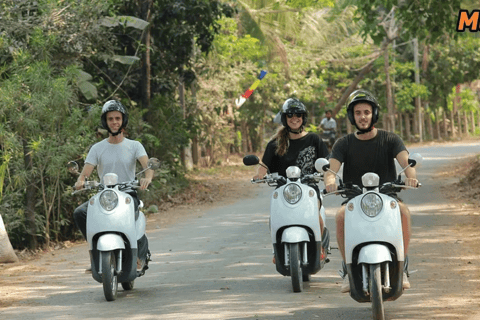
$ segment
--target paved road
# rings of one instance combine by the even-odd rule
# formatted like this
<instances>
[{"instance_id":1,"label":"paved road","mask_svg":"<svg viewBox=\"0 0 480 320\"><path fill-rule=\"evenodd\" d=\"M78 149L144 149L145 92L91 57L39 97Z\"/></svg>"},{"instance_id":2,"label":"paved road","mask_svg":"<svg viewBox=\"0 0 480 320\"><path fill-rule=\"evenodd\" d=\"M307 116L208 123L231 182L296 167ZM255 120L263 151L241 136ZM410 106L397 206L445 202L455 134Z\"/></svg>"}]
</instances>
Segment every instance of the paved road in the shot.
<instances>
[{"instance_id":1,"label":"paved road","mask_svg":"<svg viewBox=\"0 0 480 320\"><path fill-rule=\"evenodd\" d=\"M259 190L254 197L226 206L213 209L166 229L158 229L149 233L153 262L145 277L137 279L134 290L129 292L120 291L116 302L105 302L102 287L83 271L88 262L87 251L80 255L82 259L72 264L70 259L79 256L78 252L65 253L56 274L43 275L37 279L39 286L25 291L25 301L0 311L0 319L269 319L371 319L370 305L354 302L348 295L340 293L340 279L337 273L340 263L340 254L334 250L329 264L315 276L302 293L292 293L290 278L277 274L271 261L272 250L268 228L268 198L272 190L266 186L248 186ZM478 288L478 283L468 281L462 276L465 268L480 268L478 258L470 266L459 257L464 253L454 239L446 241L450 234L450 220L453 207L441 194L438 186L446 181L434 177L436 170L454 160L466 156L480 153L480 142L420 148L412 148L410 152L419 152L426 158L418 175L424 187L417 192L408 190L401 195L412 210L414 233L411 248L411 269L419 269L410 279L413 286L398 301L386 303L386 319L468 319L457 314L473 313L478 308L480 297L474 293L467 295L464 290ZM327 208L327 225L331 231L332 245L336 247L333 216L342 198L329 196L324 203ZM439 266L452 266L451 270Z\"/></svg>"}]
</instances>

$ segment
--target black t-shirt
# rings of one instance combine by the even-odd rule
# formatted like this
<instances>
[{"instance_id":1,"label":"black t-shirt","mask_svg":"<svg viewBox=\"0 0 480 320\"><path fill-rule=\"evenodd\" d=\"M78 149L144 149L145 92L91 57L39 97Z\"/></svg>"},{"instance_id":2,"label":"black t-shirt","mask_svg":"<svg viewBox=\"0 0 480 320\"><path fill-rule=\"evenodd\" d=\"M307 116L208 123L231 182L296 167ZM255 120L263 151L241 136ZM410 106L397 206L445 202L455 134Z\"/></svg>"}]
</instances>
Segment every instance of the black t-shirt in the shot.
<instances>
[{"instance_id":1,"label":"black t-shirt","mask_svg":"<svg viewBox=\"0 0 480 320\"><path fill-rule=\"evenodd\" d=\"M394 181L396 178L396 171L394 159L401 151L406 150L402 140L396 134L382 130L378 130L376 135L373 139L367 140L358 140L353 133L339 139L332 148L332 153L331 157L344 164L343 173L343 182L346 183L350 182L358 186L362 186L362 176L368 172L373 172L379 175L381 184Z\"/></svg>"},{"instance_id":2,"label":"black t-shirt","mask_svg":"<svg viewBox=\"0 0 480 320\"><path fill-rule=\"evenodd\" d=\"M302 172L302 175L315 173L316 171L314 164L318 158L326 158L328 155L328 150L326 146L316 133L307 133L307 135L301 138L294 140L290 139L290 144L285 154L281 157L275 154L275 152L277 145L276 139L271 140L267 145L266 149L263 156L262 161L269 169L272 174L276 172L281 176L286 177L286 169L290 166L296 166L300 168Z\"/></svg>"}]
</instances>

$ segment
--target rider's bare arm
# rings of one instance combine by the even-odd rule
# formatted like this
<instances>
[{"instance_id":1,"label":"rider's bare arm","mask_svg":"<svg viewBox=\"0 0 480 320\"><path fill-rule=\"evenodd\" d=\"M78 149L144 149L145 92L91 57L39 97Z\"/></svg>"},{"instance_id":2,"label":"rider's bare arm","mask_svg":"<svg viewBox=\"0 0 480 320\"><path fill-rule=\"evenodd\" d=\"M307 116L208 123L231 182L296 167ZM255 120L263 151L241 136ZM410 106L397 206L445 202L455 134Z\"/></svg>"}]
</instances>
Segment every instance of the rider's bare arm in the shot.
<instances>
[{"instance_id":1,"label":"rider's bare arm","mask_svg":"<svg viewBox=\"0 0 480 320\"><path fill-rule=\"evenodd\" d=\"M267 173L267 169L262 166L258 166L257 173L253 178L255 180L262 179Z\"/></svg>"},{"instance_id":2,"label":"rider's bare arm","mask_svg":"<svg viewBox=\"0 0 480 320\"><path fill-rule=\"evenodd\" d=\"M143 190L147 189L153 178L154 174L154 170L148 169L150 170L145 171L145 177L140 179L140 189ZM148 156L144 155L138 159L144 170L148 165Z\"/></svg>"},{"instance_id":3,"label":"rider's bare arm","mask_svg":"<svg viewBox=\"0 0 480 320\"><path fill-rule=\"evenodd\" d=\"M416 169L412 167L410 167L405 170L405 177L406 175L405 184L406 186L417 187L418 185L418 181L416 177ZM404 168L409 165L408 164L408 156L409 156L408 152L404 150L399 153L396 158L401 167Z\"/></svg>"},{"instance_id":4,"label":"rider's bare arm","mask_svg":"<svg viewBox=\"0 0 480 320\"><path fill-rule=\"evenodd\" d=\"M337 190L336 179L336 178L335 174L329 171L327 171L324 176L324 182L327 192L332 192ZM340 170L341 164L337 159L331 158L329 159L330 165L330 170L331 170L336 173Z\"/></svg>"},{"instance_id":5,"label":"rider's bare arm","mask_svg":"<svg viewBox=\"0 0 480 320\"><path fill-rule=\"evenodd\" d=\"M86 178L88 178L92 173L95 167L92 164L86 163L75 184L75 187L77 190L82 189L85 183Z\"/></svg>"}]
</instances>

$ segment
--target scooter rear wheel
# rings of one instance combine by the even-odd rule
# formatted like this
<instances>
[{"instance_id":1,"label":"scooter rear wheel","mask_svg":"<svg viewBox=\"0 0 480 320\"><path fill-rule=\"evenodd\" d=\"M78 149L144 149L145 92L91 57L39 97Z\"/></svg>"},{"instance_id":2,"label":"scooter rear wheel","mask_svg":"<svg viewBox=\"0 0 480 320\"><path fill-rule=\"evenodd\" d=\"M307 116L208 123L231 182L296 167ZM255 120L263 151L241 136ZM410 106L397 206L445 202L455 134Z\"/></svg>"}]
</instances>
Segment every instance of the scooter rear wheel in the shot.
<instances>
[{"instance_id":1,"label":"scooter rear wheel","mask_svg":"<svg viewBox=\"0 0 480 320\"><path fill-rule=\"evenodd\" d=\"M104 294L107 301L113 301L117 298L118 284L116 272L116 262L115 255L113 251L101 251L102 267L102 281Z\"/></svg>"},{"instance_id":2,"label":"scooter rear wheel","mask_svg":"<svg viewBox=\"0 0 480 320\"><path fill-rule=\"evenodd\" d=\"M374 264L370 266L370 275L369 280L370 294L372 305L373 320L384 320L384 313L383 296L381 278L381 268L380 264Z\"/></svg>"},{"instance_id":3,"label":"scooter rear wheel","mask_svg":"<svg viewBox=\"0 0 480 320\"><path fill-rule=\"evenodd\" d=\"M290 262L290 273L292 282L293 292L299 292L303 291L303 274L302 269L299 243L290 243L289 246L290 256L289 254Z\"/></svg>"},{"instance_id":4,"label":"scooter rear wheel","mask_svg":"<svg viewBox=\"0 0 480 320\"><path fill-rule=\"evenodd\" d=\"M133 281L127 282L122 282L121 284L124 290L132 290L134 287L134 279Z\"/></svg>"}]
</instances>

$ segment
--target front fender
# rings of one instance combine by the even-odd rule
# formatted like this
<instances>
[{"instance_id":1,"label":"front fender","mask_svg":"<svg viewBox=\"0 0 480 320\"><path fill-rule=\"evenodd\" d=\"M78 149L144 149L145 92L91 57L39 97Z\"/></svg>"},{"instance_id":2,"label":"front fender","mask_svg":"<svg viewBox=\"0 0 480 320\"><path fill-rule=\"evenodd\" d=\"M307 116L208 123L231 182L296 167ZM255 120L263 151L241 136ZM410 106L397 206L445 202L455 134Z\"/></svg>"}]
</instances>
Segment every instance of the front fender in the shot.
<instances>
[{"instance_id":1,"label":"front fender","mask_svg":"<svg viewBox=\"0 0 480 320\"><path fill-rule=\"evenodd\" d=\"M308 233L305 228L299 227L289 227L283 231L281 242L284 243L297 243L310 240L309 237Z\"/></svg>"},{"instance_id":2,"label":"front fender","mask_svg":"<svg viewBox=\"0 0 480 320\"><path fill-rule=\"evenodd\" d=\"M371 244L361 248L359 253L358 260L358 264L363 263L374 264L383 262L388 261L393 261L391 256L390 251L385 245L379 244Z\"/></svg>"},{"instance_id":3,"label":"front fender","mask_svg":"<svg viewBox=\"0 0 480 320\"><path fill-rule=\"evenodd\" d=\"M109 251L119 249L125 249L125 246L123 238L119 235L117 234L113 234L109 233L111 234L105 234L99 237L97 244L97 250L102 251Z\"/></svg>"}]
</instances>

